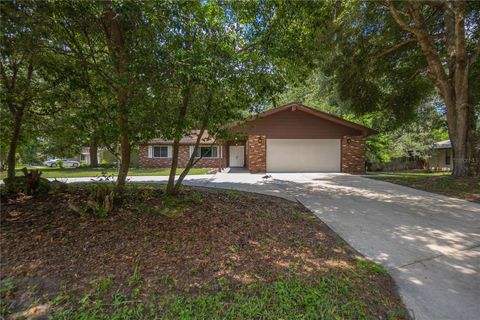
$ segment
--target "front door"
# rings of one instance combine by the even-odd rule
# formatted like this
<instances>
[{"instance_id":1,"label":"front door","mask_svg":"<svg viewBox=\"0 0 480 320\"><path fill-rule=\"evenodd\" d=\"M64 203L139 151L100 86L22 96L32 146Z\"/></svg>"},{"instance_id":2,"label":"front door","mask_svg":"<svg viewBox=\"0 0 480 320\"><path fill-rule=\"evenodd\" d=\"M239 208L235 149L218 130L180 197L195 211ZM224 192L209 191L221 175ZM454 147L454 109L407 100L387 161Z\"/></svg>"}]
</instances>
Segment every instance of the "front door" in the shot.
<instances>
[{"instance_id":1,"label":"front door","mask_svg":"<svg viewBox=\"0 0 480 320\"><path fill-rule=\"evenodd\" d=\"M244 146L230 146L229 149L229 166L232 167L244 167L244 159L245 161L244 154L245 154L244 150Z\"/></svg>"}]
</instances>

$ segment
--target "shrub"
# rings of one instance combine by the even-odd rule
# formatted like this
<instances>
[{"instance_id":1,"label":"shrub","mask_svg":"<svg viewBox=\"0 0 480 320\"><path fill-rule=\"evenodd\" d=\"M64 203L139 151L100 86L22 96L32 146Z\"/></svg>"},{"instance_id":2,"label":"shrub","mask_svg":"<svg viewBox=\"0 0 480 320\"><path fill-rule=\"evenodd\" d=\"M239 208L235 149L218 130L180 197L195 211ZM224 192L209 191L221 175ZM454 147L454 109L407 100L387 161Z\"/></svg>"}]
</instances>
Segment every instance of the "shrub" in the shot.
<instances>
[{"instance_id":1,"label":"shrub","mask_svg":"<svg viewBox=\"0 0 480 320\"><path fill-rule=\"evenodd\" d=\"M58 167L63 168L64 161L59 159L60 160L56 160L56 163Z\"/></svg>"},{"instance_id":2,"label":"shrub","mask_svg":"<svg viewBox=\"0 0 480 320\"><path fill-rule=\"evenodd\" d=\"M82 162L80 165L80 167L84 168L89 166L86 162Z\"/></svg>"},{"instance_id":3,"label":"shrub","mask_svg":"<svg viewBox=\"0 0 480 320\"><path fill-rule=\"evenodd\" d=\"M103 159L100 164L102 167L107 167L109 165L107 161L104 159Z\"/></svg>"},{"instance_id":4,"label":"shrub","mask_svg":"<svg viewBox=\"0 0 480 320\"><path fill-rule=\"evenodd\" d=\"M201 204L203 201L203 197L198 192L194 191L191 194L190 198L193 203L196 204Z\"/></svg>"}]
</instances>

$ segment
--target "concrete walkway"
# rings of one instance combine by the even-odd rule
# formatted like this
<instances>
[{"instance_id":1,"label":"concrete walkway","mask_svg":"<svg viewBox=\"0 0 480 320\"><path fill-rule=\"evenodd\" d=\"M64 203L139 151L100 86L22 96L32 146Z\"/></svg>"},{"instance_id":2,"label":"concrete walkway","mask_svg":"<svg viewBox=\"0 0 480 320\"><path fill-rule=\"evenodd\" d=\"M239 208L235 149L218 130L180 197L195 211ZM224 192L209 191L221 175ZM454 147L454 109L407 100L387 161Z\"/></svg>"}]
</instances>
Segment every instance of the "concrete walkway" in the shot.
<instances>
[{"instance_id":1,"label":"concrete walkway","mask_svg":"<svg viewBox=\"0 0 480 320\"><path fill-rule=\"evenodd\" d=\"M184 182L188 185L241 190L273 195L300 202L327 224L354 248L364 255L387 268L399 287L399 291L407 307L416 319L430 319L435 320L450 319L455 320L480 319L480 204L459 200L367 178L342 174L311 173L299 174L271 174L271 178L262 180L262 176L245 173L219 173L215 175L191 176ZM132 177L129 181L156 182L165 182L167 177ZM68 181L90 181L90 178L76 178Z\"/></svg>"}]
</instances>

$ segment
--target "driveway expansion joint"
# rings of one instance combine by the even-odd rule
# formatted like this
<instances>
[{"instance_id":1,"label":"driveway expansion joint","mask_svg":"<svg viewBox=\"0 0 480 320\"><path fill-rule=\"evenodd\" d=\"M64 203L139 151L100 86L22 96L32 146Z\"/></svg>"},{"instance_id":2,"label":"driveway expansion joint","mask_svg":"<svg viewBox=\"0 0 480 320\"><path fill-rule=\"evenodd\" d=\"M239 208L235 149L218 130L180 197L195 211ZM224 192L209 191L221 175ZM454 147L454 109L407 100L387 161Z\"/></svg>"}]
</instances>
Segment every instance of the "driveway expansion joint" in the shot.
<instances>
[{"instance_id":1,"label":"driveway expansion joint","mask_svg":"<svg viewBox=\"0 0 480 320\"><path fill-rule=\"evenodd\" d=\"M403 265L389 268L387 268L387 271L392 271L407 267L415 264L422 263L422 262L434 260L441 257L448 257L448 255L446 254L439 254L433 256L420 259L414 261ZM471 246L453 251L452 253L456 253L468 251L476 248L480 247L480 243L476 243Z\"/></svg>"}]
</instances>

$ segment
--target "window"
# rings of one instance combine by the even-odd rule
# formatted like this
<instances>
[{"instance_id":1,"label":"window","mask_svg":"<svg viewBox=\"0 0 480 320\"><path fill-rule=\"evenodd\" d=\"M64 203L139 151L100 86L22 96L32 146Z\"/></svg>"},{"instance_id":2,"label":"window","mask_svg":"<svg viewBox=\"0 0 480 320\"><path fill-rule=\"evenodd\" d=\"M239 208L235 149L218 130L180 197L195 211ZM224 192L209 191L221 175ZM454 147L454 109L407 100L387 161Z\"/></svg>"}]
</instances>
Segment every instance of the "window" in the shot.
<instances>
[{"instance_id":1,"label":"window","mask_svg":"<svg viewBox=\"0 0 480 320\"><path fill-rule=\"evenodd\" d=\"M169 150L168 146L154 146L153 149L153 158L168 158L169 156Z\"/></svg>"},{"instance_id":2,"label":"window","mask_svg":"<svg viewBox=\"0 0 480 320\"><path fill-rule=\"evenodd\" d=\"M448 150L445 150L445 163L446 165L450 165L451 161L451 159L450 150L446 149Z\"/></svg>"},{"instance_id":3,"label":"window","mask_svg":"<svg viewBox=\"0 0 480 320\"><path fill-rule=\"evenodd\" d=\"M218 158L218 146L200 146L197 150L197 151L195 156L198 157L202 156L204 158ZM194 148L193 145L190 149L190 153L193 153Z\"/></svg>"},{"instance_id":4,"label":"window","mask_svg":"<svg viewBox=\"0 0 480 320\"><path fill-rule=\"evenodd\" d=\"M81 154L80 157L80 161L85 161L86 160L86 156L83 154Z\"/></svg>"}]
</instances>

